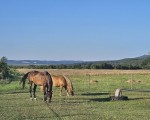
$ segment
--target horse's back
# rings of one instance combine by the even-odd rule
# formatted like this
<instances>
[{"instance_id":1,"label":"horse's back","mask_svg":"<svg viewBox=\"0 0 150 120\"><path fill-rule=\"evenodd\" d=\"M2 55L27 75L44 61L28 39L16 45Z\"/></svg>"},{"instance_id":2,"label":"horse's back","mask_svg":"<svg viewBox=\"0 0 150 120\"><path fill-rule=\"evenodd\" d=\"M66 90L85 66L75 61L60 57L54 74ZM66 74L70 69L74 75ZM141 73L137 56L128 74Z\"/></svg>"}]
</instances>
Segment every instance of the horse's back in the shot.
<instances>
[{"instance_id":1,"label":"horse's back","mask_svg":"<svg viewBox=\"0 0 150 120\"><path fill-rule=\"evenodd\" d=\"M60 75L54 76L55 75L52 76L53 86L59 87L57 86L66 86L67 82L66 84L66 78L65 80L64 76Z\"/></svg>"},{"instance_id":2,"label":"horse's back","mask_svg":"<svg viewBox=\"0 0 150 120\"><path fill-rule=\"evenodd\" d=\"M47 82L49 78L48 74L45 72L34 71L30 72L29 76L28 76L30 80L31 81L38 85L42 85L46 83L47 83Z\"/></svg>"}]
</instances>

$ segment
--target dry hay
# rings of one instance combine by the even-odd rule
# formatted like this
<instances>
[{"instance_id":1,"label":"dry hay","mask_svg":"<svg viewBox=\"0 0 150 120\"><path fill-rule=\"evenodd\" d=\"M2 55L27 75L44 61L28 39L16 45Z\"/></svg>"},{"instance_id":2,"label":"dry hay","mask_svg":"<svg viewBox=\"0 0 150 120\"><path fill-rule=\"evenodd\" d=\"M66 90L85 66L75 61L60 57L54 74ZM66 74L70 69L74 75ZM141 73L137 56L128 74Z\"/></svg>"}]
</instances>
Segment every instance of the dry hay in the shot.
<instances>
[{"instance_id":1,"label":"dry hay","mask_svg":"<svg viewBox=\"0 0 150 120\"><path fill-rule=\"evenodd\" d=\"M126 75L131 74L142 74L140 75L145 74L150 74L150 70L105 70L101 69L97 70L93 69L18 69L16 70L22 73L26 73L33 70L44 71L48 71L50 74L55 75L92 75L90 76L95 75L113 75L115 74L117 75L128 74Z\"/></svg>"},{"instance_id":2,"label":"dry hay","mask_svg":"<svg viewBox=\"0 0 150 120\"><path fill-rule=\"evenodd\" d=\"M141 83L143 81L141 80L130 80L130 79L125 82L130 83Z\"/></svg>"},{"instance_id":3,"label":"dry hay","mask_svg":"<svg viewBox=\"0 0 150 120\"><path fill-rule=\"evenodd\" d=\"M97 83L99 81L95 80L90 80L90 83Z\"/></svg>"}]
</instances>

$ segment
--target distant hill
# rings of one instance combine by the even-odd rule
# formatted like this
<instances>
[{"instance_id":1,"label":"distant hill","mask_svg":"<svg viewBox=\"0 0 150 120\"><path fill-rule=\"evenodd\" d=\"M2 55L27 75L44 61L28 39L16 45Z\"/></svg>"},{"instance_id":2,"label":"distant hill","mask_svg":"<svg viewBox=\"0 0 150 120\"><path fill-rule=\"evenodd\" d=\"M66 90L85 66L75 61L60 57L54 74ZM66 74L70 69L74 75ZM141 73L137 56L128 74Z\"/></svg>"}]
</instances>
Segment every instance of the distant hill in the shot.
<instances>
[{"instance_id":1,"label":"distant hill","mask_svg":"<svg viewBox=\"0 0 150 120\"><path fill-rule=\"evenodd\" d=\"M119 65L126 65L124 66L128 65L126 66L130 65L135 66L140 66L146 58L150 58L150 54L145 54L147 55L138 56L140 57L130 58L126 58L118 60L112 60L108 61L110 60L106 61L96 61L88 62L84 62L84 65L93 64L100 64L105 63L110 64L114 66Z\"/></svg>"},{"instance_id":2,"label":"distant hill","mask_svg":"<svg viewBox=\"0 0 150 120\"><path fill-rule=\"evenodd\" d=\"M126 64L137 65L142 63L145 59L150 57L150 54L146 54L138 57L132 58L128 58L122 59L117 61L118 64Z\"/></svg>"},{"instance_id":3,"label":"distant hill","mask_svg":"<svg viewBox=\"0 0 150 120\"><path fill-rule=\"evenodd\" d=\"M134 65L132 66L137 65L143 64L142 63L145 59L150 57L150 54L145 54L147 55L138 56L140 57L130 58L126 58L119 60L105 61L98 61L94 63L104 63L104 62L109 64L116 65L118 64L123 65L128 65L126 64L130 65Z\"/></svg>"},{"instance_id":4,"label":"distant hill","mask_svg":"<svg viewBox=\"0 0 150 120\"><path fill-rule=\"evenodd\" d=\"M57 61L53 61L39 60L9 60L7 61L8 65L57 65L66 64L64 65L75 64L81 63L84 61L79 61L67 60Z\"/></svg>"},{"instance_id":5,"label":"distant hill","mask_svg":"<svg viewBox=\"0 0 150 120\"><path fill-rule=\"evenodd\" d=\"M145 58L149 58L150 56L150 52L146 54L141 56L135 58L141 59Z\"/></svg>"},{"instance_id":6,"label":"distant hill","mask_svg":"<svg viewBox=\"0 0 150 120\"><path fill-rule=\"evenodd\" d=\"M83 65L90 64L96 64L107 63L113 65L118 65L116 64L125 65L140 65L145 59L150 57L150 53L148 53L148 54L133 58L127 58L119 60L102 61L79 61L67 60L55 61L37 60L9 60L7 61L8 65L58 65L65 64L63 65L79 64L85 64Z\"/></svg>"}]
</instances>

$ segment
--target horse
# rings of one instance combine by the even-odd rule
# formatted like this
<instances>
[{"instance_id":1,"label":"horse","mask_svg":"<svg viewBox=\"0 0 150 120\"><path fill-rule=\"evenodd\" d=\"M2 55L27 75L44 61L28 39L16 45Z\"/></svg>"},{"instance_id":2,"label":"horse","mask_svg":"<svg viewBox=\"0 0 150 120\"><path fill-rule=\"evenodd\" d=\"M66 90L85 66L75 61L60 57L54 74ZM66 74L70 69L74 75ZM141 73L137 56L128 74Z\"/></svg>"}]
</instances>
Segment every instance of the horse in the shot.
<instances>
[{"instance_id":1,"label":"horse","mask_svg":"<svg viewBox=\"0 0 150 120\"><path fill-rule=\"evenodd\" d=\"M62 95L62 91L63 87L64 87L67 93L67 96L72 95L73 97L74 94L72 82L65 76L61 75L54 75L50 76L52 77L53 86L56 87L60 87L60 95L59 93L60 97ZM40 86L41 88L41 92L43 90L42 86Z\"/></svg>"},{"instance_id":2,"label":"horse","mask_svg":"<svg viewBox=\"0 0 150 120\"><path fill-rule=\"evenodd\" d=\"M37 85L42 86L43 86L44 98L43 100L49 102L47 103L51 102L52 94L52 84L53 84L51 76L47 71L43 72L35 71L31 71L27 73L26 73L22 78L20 82L20 84L23 83L22 86L24 90L26 80L28 77L30 89L29 91L30 93L30 97L32 100L32 85L34 82L33 95L34 99L36 100L36 93L35 95Z\"/></svg>"}]
</instances>

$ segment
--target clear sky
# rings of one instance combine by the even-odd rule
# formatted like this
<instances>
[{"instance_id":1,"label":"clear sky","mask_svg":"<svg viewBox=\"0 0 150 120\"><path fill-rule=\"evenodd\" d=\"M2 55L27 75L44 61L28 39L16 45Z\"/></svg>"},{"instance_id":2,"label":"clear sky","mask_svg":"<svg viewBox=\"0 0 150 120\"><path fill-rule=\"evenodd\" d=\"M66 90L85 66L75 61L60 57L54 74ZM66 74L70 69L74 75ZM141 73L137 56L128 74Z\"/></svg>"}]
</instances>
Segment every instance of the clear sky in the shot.
<instances>
[{"instance_id":1,"label":"clear sky","mask_svg":"<svg viewBox=\"0 0 150 120\"><path fill-rule=\"evenodd\" d=\"M144 54L150 51L150 0L0 0L0 57L5 56L9 59L20 60L24 59L39 60L83 60L87 61L104 60L116 60L125 58L136 57Z\"/></svg>"}]
</instances>

